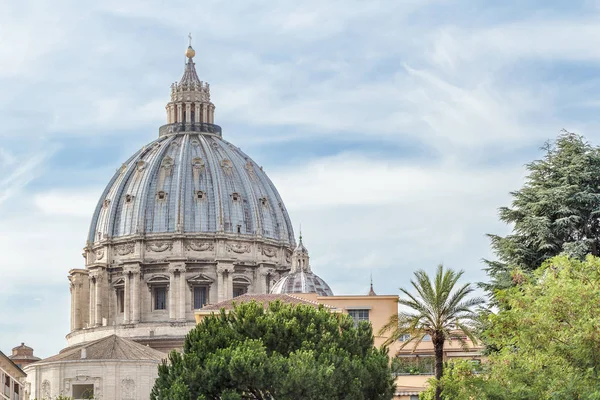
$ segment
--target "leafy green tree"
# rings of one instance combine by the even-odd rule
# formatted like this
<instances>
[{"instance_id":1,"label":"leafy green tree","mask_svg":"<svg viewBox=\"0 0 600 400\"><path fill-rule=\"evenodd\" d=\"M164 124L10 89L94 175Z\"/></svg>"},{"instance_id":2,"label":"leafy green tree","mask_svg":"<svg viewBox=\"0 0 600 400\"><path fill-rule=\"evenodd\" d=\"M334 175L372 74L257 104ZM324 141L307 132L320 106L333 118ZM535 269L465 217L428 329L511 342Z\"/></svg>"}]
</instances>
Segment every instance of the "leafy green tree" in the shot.
<instances>
[{"instance_id":1,"label":"leafy green tree","mask_svg":"<svg viewBox=\"0 0 600 400\"><path fill-rule=\"evenodd\" d=\"M173 351L169 356L169 362L159 366L159 375L152 391L151 400L209 399L213 400L272 399L282 400L303 399L327 400L332 399L392 399L394 387L386 348L377 349L373 345L372 325L363 321L357 327L348 315L333 313L322 307L318 309L302 305L295 306L274 302L266 308L254 302L237 305L234 310L207 317L187 335L182 354Z\"/></svg>"},{"instance_id":2,"label":"leafy green tree","mask_svg":"<svg viewBox=\"0 0 600 400\"><path fill-rule=\"evenodd\" d=\"M468 377L455 377L454 382L464 389L469 388L474 398L485 400L544 400L565 399L600 400L600 259L590 255L584 261L562 255L549 260L531 275L516 271L520 278L517 286L498 291L496 296L501 306L498 314L488 314L489 327L486 331L486 339L498 350L489 356L485 373L475 381Z\"/></svg>"},{"instance_id":3,"label":"leafy green tree","mask_svg":"<svg viewBox=\"0 0 600 400\"><path fill-rule=\"evenodd\" d=\"M430 337L433 344L435 356L435 364L434 373L437 380L441 379L443 372L443 357L445 340L456 340L466 348L465 336L476 342L471 323L478 315L472 310L485 302L480 297L468 298L474 289L468 283L457 287L457 283L465 271L457 272L439 265L433 282L425 271L421 270L415 272L415 278L410 281L416 293L412 295L407 289L399 288L403 296L398 300L402 310L396 315L392 316L388 322L381 330L382 334L389 333L387 344L394 342L404 335L409 335L408 339L403 342L401 349L412 343L414 349L422 342L426 335ZM440 400L441 390L438 388L435 399Z\"/></svg>"},{"instance_id":4,"label":"leafy green tree","mask_svg":"<svg viewBox=\"0 0 600 400\"><path fill-rule=\"evenodd\" d=\"M442 387L441 399L446 400L467 400L482 399L489 387L483 375L477 374L481 367L470 360L458 360L447 363L444 369L444 373L442 377L439 381L434 378L430 379L428 388L419 395L419 400L434 400L437 386Z\"/></svg>"},{"instance_id":5,"label":"leafy green tree","mask_svg":"<svg viewBox=\"0 0 600 400\"><path fill-rule=\"evenodd\" d=\"M562 253L582 259L588 254L596 255L600 254L600 148L591 146L580 136L564 131L553 143L547 142L543 148L545 154L543 158L527 164L528 175L525 183L521 189L511 193L513 199L510 207L499 208L499 216L502 221L513 226L512 233L504 237L490 234L492 247L499 260L486 260L488 273L492 281L482 284L492 295L495 290L510 287L513 283L512 271L516 266L524 271L533 271L546 260Z\"/></svg>"}]
</instances>

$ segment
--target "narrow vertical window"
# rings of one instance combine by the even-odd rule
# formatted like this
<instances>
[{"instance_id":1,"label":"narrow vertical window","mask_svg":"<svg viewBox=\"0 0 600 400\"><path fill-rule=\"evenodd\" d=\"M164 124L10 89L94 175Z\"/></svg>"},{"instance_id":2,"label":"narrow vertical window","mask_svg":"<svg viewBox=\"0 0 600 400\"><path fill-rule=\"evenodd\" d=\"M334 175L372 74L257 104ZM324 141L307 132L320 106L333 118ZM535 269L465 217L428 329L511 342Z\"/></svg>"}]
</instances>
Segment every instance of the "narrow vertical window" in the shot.
<instances>
[{"instance_id":1,"label":"narrow vertical window","mask_svg":"<svg viewBox=\"0 0 600 400\"><path fill-rule=\"evenodd\" d=\"M156 287L154 290L154 309L157 310L165 310L166 308L166 287L160 286L162 287Z\"/></svg>"},{"instance_id":2,"label":"narrow vertical window","mask_svg":"<svg viewBox=\"0 0 600 400\"><path fill-rule=\"evenodd\" d=\"M199 287L194 287L194 309L200 309L205 305L207 304L207 287L203 286L197 286Z\"/></svg>"},{"instance_id":3,"label":"narrow vertical window","mask_svg":"<svg viewBox=\"0 0 600 400\"><path fill-rule=\"evenodd\" d=\"M124 289L117 289L117 307L120 313L124 313Z\"/></svg>"}]
</instances>

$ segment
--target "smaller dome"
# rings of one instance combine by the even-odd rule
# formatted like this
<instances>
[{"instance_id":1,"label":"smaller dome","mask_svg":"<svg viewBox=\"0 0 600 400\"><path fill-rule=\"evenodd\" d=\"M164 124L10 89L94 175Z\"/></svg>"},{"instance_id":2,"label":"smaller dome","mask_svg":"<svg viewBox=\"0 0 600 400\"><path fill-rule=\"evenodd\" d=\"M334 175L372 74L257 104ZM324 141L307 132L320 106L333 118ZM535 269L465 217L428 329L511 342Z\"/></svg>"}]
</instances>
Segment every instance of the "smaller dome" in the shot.
<instances>
[{"instance_id":1,"label":"smaller dome","mask_svg":"<svg viewBox=\"0 0 600 400\"><path fill-rule=\"evenodd\" d=\"M290 273L276 282L271 291L271 294L282 294L305 293L315 293L321 296L332 296L334 295L330 287L325 281L315 274L311 272L300 271L295 273Z\"/></svg>"},{"instance_id":2,"label":"smaller dome","mask_svg":"<svg viewBox=\"0 0 600 400\"><path fill-rule=\"evenodd\" d=\"M190 44L186 50L185 54L187 58L193 58L195 55L195 51Z\"/></svg>"},{"instance_id":3,"label":"smaller dome","mask_svg":"<svg viewBox=\"0 0 600 400\"><path fill-rule=\"evenodd\" d=\"M275 284L271 290L271 294L313 293L323 296L333 296L333 292L325 281L312 272L309 261L308 249L303 245L302 236L300 233L298 246L295 249L292 256L292 264L290 273L280 279Z\"/></svg>"}]
</instances>

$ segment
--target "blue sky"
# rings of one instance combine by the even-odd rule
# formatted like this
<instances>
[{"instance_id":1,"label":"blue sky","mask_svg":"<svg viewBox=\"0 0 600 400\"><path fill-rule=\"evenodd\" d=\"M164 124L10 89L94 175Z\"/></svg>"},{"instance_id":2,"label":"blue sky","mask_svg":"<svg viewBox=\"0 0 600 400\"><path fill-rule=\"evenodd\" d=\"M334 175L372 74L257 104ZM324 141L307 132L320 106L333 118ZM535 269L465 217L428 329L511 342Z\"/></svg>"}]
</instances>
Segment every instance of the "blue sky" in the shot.
<instances>
[{"instance_id":1,"label":"blue sky","mask_svg":"<svg viewBox=\"0 0 600 400\"><path fill-rule=\"evenodd\" d=\"M497 207L509 204L509 192L522 186L525 163L540 156L539 147L563 128L585 135L591 142L600 143L597 117L600 105L600 1L477 1L395 0L217 1L0 1L0 269L2 288L0 295L0 349L5 352L24 341L46 358L65 346L69 312L68 269L83 267L81 254L93 208L110 176L129 155L158 136L158 127L164 123L170 84L181 77L188 31L193 33L198 74L211 85L217 123L223 127L224 138L240 147L264 168L278 188L297 227L301 222L306 244L311 253L313 269L339 294L366 293L371 272L377 293L396 293L419 267L432 272L438 263L464 270L467 281L485 280L481 259L491 256L485 233L506 233L508 228L497 221Z\"/></svg>"}]
</instances>

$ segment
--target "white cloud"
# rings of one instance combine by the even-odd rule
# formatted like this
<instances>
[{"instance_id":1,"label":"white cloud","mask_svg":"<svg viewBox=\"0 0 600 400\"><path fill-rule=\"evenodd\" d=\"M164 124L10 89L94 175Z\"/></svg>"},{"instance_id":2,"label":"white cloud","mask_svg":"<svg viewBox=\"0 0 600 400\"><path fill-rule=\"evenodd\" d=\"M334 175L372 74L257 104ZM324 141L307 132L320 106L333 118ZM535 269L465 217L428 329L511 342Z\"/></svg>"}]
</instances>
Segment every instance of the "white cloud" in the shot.
<instances>
[{"instance_id":1,"label":"white cloud","mask_svg":"<svg viewBox=\"0 0 600 400\"><path fill-rule=\"evenodd\" d=\"M90 219L100 196L101 191L96 188L79 188L76 190L57 190L36 194L34 198L34 202L36 207L45 214L53 216L67 216L87 218Z\"/></svg>"}]
</instances>

